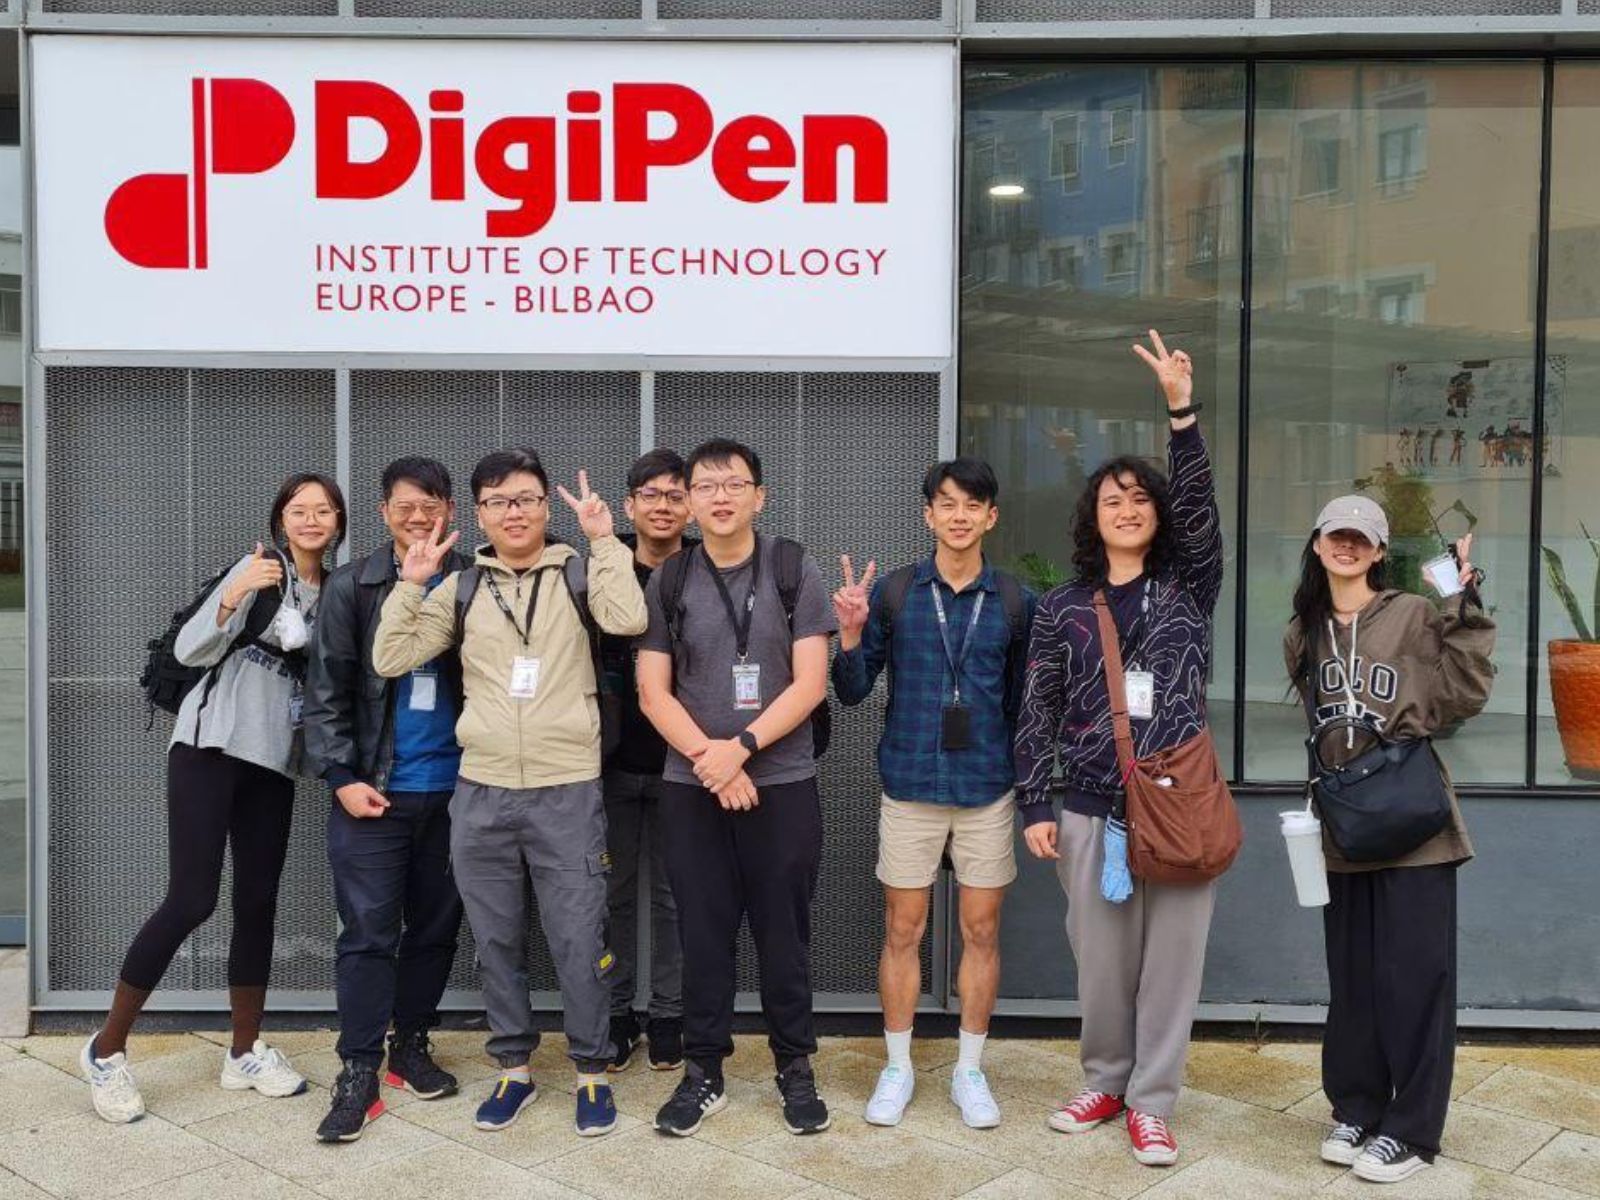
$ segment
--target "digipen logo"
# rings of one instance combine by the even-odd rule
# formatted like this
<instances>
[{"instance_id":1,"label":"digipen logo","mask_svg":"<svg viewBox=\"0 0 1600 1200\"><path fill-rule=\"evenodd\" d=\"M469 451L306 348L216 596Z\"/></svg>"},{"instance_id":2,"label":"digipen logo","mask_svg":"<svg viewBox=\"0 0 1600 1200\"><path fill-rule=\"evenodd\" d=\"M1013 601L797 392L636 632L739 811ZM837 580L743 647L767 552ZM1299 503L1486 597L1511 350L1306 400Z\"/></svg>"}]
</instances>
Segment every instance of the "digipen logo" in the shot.
<instances>
[{"instance_id":1,"label":"digipen logo","mask_svg":"<svg viewBox=\"0 0 1600 1200\"><path fill-rule=\"evenodd\" d=\"M259 174L281 163L294 141L295 121L291 106L277 90L259 80L239 78L196 79L191 80L192 168L189 173L155 173L138 175L120 184L107 201L104 217L105 231L112 247L129 263L145 268L206 269L208 265L208 187L211 175Z\"/></svg>"}]
</instances>

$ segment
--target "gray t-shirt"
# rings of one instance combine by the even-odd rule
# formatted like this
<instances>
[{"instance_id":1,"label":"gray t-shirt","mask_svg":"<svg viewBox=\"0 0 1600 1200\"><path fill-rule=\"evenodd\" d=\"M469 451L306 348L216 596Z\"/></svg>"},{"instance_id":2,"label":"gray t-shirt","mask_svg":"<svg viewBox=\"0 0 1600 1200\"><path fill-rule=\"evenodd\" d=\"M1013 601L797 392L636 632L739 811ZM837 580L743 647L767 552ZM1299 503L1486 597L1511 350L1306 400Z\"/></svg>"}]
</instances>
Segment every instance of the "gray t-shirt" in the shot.
<instances>
[{"instance_id":1,"label":"gray t-shirt","mask_svg":"<svg viewBox=\"0 0 1600 1200\"><path fill-rule=\"evenodd\" d=\"M733 665L738 661L737 636L710 572L715 569L701 550L692 550L683 585L681 642L674 666L674 693L708 738L732 738L760 716L760 711L735 709ZM760 555L759 588L751 620L747 662L759 666L762 709L771 704L793 681L791 633L776 582L773 539L758 535ZM804 721L788 735L758 752L745 767L756 786L789 783L812 778L816 772L810 720ZM837 626L830 599L815 562L808 556L804 563L793 622L793 640L835 633ZM646 592L650 626L637 643L639 649L673 653L661 589L662 571L653 573ZM742 614L751 586L752 562L720 571L736 613ZM670 747L662 777L671 782L694 785L698 782L687 759Z\"/></svg>"}]
</instances>

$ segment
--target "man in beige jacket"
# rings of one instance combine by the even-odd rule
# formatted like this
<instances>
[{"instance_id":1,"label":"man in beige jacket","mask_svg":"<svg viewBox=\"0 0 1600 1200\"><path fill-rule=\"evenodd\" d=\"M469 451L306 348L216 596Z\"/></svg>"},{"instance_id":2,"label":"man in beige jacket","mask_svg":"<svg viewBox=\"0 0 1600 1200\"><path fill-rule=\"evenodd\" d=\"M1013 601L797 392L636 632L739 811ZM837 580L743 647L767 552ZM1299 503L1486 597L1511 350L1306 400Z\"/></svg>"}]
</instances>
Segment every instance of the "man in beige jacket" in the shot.
<instances>
[{"instance_id":1,"label":"man in beige jacket","mask_svg":"<svg viewBox=\"0 0 1600 1200\"><path fill-rule=\"evenodd\" d=\"M565 1030L578 1075L576 1128L583 1137L604 1134L615 1126L615 1108L605 1071L614 1052L609 1037L609 975L614 959L605 945L607 856L601 781L601 726L590 624L611 635L633 636L647 628L646 610L629 551L614 534L611 512L579 472L579 496L558 488L591 544L586 571L575 571L571 546L546 541L549 489L546 473L533 451L512 448L482 458L471 477L478 522L491 543L478 551L472 567L444 578L428 592L458 534L442 537L442 527L408 550L397 585L383 606L372 655L379 674L401 676L459 642L465 695L456 735L463 751L458 784L450 806L452 866L475 939L491 1036L486 1047L504 1073L474 1120L479 1129L505 1129L537 1094L527 1063L539 1040L528 998L523 873L530 876L563 996Z\"/></svg>"}]
</instances>

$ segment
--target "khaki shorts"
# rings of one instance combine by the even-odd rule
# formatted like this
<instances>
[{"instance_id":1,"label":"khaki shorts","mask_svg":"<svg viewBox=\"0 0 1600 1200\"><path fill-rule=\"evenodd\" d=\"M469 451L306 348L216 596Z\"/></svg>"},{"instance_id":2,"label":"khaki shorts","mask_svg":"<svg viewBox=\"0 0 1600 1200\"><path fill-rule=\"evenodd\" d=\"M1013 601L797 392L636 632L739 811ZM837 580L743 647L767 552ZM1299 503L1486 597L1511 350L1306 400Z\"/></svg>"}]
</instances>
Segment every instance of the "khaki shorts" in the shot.
<instances>
[{"instance_id":1,"label":"khaki shorts","mask_svg":"<svg viewBox=\"0 0 1600 1200\"><path fill-rule=\"evenodd\" d=\"M882 796L880 810L880 846L876 875L888 888L923 889L934 883L947 842L958 884L981 888L1004 888L1016 878L1014 815L1014 794L1009 792L993 803L979 807L962 807L921 802L905 802Z\"/></svg>"}]
</instances>

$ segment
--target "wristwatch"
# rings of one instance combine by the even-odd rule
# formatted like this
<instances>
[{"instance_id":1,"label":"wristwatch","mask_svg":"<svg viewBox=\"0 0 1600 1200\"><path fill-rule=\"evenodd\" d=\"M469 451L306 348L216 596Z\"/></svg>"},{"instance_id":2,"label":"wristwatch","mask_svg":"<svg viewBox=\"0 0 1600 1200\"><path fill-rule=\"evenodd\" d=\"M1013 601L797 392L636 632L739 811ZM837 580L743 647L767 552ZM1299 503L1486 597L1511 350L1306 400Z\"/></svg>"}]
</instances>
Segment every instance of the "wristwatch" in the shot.
<instances>
[{"instance_id":1,"label":"wristwatch","mask_svg":"<svg viewBox=\"0 0 1600 1200\"><path fill-rule=\"evenodd\" d=\"M749 754L754 755L760 748L757 740L753 734L747 729L741 731L737 736L737 740L741 746L745 748Z\"/></svg>"}]
</instances>

